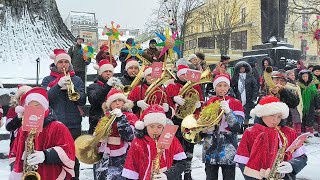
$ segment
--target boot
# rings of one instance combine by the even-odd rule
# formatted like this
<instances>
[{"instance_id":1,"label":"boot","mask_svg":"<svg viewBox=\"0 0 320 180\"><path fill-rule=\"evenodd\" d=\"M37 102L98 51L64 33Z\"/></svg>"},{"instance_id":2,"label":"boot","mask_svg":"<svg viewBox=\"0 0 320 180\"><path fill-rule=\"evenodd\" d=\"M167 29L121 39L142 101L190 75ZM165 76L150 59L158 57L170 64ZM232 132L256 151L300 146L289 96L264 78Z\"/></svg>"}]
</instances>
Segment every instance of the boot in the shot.
<instances>
[{"instance_id":1,"label":"boot","mask_svg":"<svg viewBox=\"0 0 320 180\"><path fill-rule=\"evenodd\" d=\"M189 173L185 173L184 176L184 180L192 180L191 172Z\"/></svg>"}]
</instances>

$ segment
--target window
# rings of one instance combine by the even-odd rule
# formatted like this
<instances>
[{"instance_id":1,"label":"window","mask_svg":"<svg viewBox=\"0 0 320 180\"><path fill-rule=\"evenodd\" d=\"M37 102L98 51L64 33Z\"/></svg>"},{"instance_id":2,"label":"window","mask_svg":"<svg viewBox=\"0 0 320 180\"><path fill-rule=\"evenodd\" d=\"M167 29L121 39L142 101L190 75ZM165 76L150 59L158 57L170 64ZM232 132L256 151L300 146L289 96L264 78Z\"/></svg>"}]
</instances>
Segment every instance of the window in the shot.
<instances>
[{"instance_id":1,"label":"window","mask_svg":"<svg viewBox=\"0 0 320 180\"><path fill-rule=\"evenodd\" d=\"M301 40L301 50L303 55L307 55L306 54L307 48L306 50L307 46L307 40Z\"/></svg>"},{"instance_id":2,"label":"window","mask_svg":"<svg viewBox=\"0 0 320 180\"><path fill-rule=\"evenodd\" d=\"M246 50L247 48L247 31L242 31L240 32L235 32L231 34L231 48L233 49L237 49Z\"/></svg>"},{"instance_id":3,"label":"window","mask_svg":"<svg viewBox=\"0 0 320 180\"><path fill-rule=\"evenodd\" d=\"M241 23L245 23L246 13L246 8L242 8L241 11Z\"/></svg>"},{"instance_id":4,"label":"window","mask_svg":"<svg viewBox=\"0 0 320 180\"><path fill-rule=\"evenodd\" d=\"M211 49L215 49L215 37L202 37L198 39L198 47L201 48Z\"/></svg>"},{"instance_id":5,"label":"window","mask_svg":"<svg viewBox=\"0 0 320 180\"><path fill-rule=\"evenodd\" d=\"M308 23L309 19L308 14L302 14L302 31L308 31Z\"/></svg>"}]
</instances>

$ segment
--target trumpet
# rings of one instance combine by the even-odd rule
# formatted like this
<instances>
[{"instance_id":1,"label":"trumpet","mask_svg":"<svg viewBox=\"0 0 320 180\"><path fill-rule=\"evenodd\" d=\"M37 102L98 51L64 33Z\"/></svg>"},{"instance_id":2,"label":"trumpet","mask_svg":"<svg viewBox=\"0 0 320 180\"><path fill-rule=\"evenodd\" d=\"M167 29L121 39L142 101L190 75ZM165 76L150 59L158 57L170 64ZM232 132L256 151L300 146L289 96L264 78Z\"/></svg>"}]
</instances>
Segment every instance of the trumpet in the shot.
<instances>
[{"instance_id":1,"label":"trumpet","mask_svg":"<svg viewBox=\"0 0 320 180\"><path fill-rule=\"evenodd\" d=\"M75 92L74 87L74 85L72 81L69 72L67 75L66 70L66 68L63 68L64 72L64 74L67 78L68 76L68 79L66 83L68 96L71 101L78 101L80 98L80 94L79 92Z\"/></svg>"}]
</instances>

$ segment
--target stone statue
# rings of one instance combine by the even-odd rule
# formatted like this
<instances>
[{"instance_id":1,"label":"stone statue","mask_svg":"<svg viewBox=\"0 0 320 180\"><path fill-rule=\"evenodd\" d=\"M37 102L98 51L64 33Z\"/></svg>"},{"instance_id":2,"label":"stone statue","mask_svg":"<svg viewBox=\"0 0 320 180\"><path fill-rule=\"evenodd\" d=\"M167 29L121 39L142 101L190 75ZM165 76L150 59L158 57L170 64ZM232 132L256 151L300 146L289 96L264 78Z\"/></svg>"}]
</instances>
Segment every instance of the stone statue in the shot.
<instances>
[{"instance_id":1,"label":"stone statue","mask_svg":"<svg viewBox=\"0 0 320 180\"><path fill-rule=\"evenodd\" d=\"M262 43L270 42L269 41L269 40L273 35L279 41L284 40L284 35L286 19L288 8L288 0L261 0L261 31Z\"/></svg>"}]
</instances>

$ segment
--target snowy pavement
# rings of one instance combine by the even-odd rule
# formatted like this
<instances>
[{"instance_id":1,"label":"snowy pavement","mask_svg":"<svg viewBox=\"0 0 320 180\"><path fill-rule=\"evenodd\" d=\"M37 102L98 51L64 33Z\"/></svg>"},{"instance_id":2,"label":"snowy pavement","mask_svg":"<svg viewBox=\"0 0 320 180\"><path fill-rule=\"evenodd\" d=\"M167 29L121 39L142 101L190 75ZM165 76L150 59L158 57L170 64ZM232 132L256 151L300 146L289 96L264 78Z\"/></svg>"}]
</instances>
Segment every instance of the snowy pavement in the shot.
<instances>
[{"instance_id":1,"label":"snowy pavement","mask_svg":"<svg viewBox=\"0 0 320 180\"><path fill-rule=\"evenodd\" d=\"M320 175L319 171L320 165L320 138L314 137L309 139L305 146L307 151L308 161L307 165L298 175L298 180L320 180ZM194 180L204 180L205 176L204 165L201 160L202 145L196 145L194 151L194 157L192 163L192 176ZM80 178L82 180L92 180L93 178L92 165L89 165L81 163L81 167ZM0 179L7 180L10 173L9 163L7 159L0 159ZM0 153L8 154L9 146L9 140L2 140L0 143ZM244 180L244 179L239 168L237 168L236 175L236 180ZM82 129L87 130L88 128L88 118L84 118L82 125ZM2 126L0 129L0 133L4 133L5 131ZM219 179L222 179L222 175L220 170Z\"/></svg>"}]
</instances>

